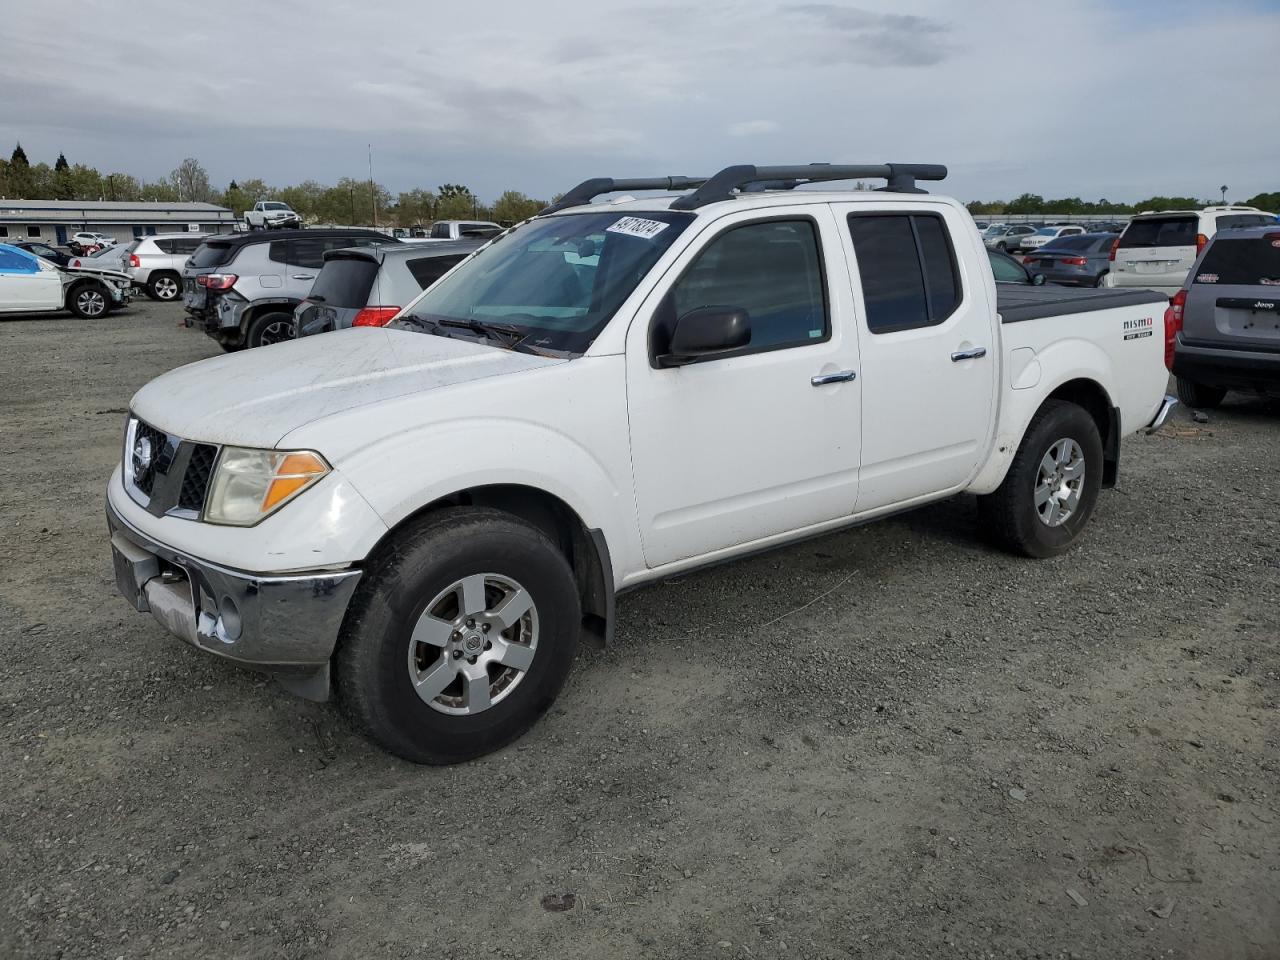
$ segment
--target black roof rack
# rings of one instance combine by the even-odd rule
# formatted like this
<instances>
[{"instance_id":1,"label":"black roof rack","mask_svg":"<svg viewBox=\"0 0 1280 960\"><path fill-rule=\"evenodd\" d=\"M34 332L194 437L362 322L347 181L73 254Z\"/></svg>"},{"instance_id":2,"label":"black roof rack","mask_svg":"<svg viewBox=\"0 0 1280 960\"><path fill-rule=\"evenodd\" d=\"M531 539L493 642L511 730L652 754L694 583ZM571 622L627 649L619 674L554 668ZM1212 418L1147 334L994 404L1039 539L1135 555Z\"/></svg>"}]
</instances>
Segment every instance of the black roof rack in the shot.
<instances>
[{"instance_id":1,"label":"black roof rack","mask_svg":"<svg viewBox=\"0 0 1280 960\"><path fill-rule=\"evenodd\" d=\"M539 215L549 214L569 207L583 205L589 203L596 197L603 194L620 191L647 190L688 190L696 188L706 182L706 178L693 178L682 176L670 176L668 177L620 179L606 178L595 178L584 181L573 188L556 201L539 211Z\"/></svg>"},{"instance_id":2,"label":"black roof rack","mask_svg":"<svg viewBox=\"0 0 1280 960\"><path fill-rule=\"evenodd\" d=\"M866 179L885 179L888 183L884 190L907 193L926 193L916 185L916 180L943 180L947 174L946 166L935 164L871 164L837 165L816 163L805 165L764 166L740 165L727 167L708 179L692 193L676 199L670 206L676 210L692 210L708 204L732 198L735 190L791 189L803 183Z\"/></svg>"}]
</instances>

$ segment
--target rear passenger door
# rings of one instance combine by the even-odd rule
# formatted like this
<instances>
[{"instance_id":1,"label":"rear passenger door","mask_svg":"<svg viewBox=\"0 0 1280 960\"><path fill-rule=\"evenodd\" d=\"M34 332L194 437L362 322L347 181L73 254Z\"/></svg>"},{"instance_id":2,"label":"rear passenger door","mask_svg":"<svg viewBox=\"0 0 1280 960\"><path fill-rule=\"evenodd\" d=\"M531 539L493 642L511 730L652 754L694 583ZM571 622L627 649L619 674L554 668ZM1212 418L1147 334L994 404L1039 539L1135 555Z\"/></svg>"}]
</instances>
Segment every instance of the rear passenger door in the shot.
<instances>
[{"instance_id":1,"label":"rear passenger door","mask_svg":"<svg viewBox=\"0 0 1280 960\"><path fill-rule=\"evenodd\" d=\"M972 241L959 213L948 207L885 207L864 203L834 204L842 220L845 244L854 268L854 287L861 356L860 374L863 407L862 450L858 511L870 510L961 487L975 472L991 435L999 342L984 272L965 272L969 264L986 265L986 257Z\"/></svg>"}]
</instances>

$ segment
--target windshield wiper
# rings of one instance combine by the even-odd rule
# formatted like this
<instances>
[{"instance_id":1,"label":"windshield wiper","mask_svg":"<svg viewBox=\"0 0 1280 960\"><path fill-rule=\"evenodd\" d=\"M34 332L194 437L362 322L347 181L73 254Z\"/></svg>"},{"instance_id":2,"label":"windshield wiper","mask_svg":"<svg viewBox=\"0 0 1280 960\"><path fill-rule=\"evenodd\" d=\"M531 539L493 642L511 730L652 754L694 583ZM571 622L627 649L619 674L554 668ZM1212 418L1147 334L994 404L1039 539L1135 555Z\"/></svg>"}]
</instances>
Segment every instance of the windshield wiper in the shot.
<instances>
[{"instance_id":1,"label":"windshield wiper","mask_svg":"<svg viewBox=\"0 0 1280 960\"><path fill-rule=\"evenodd\" d=\"M511 346L521 341L529 334L525 331L514 325L481 321L473 319L442 318L436 321L437 325L441 326L466 329L493 339L500 336L514 338L514 340L506 341Z\"/></svg>"}]
</instances>

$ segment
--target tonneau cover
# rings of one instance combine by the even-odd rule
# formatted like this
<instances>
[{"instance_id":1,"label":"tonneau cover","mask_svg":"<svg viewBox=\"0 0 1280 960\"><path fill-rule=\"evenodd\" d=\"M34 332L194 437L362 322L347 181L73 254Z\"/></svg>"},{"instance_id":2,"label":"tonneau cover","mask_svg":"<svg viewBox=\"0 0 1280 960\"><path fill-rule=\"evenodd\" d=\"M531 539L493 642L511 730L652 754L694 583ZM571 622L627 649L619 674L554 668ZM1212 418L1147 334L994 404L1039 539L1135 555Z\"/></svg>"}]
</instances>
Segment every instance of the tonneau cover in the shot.
<instances>
[{"instance_id":1,"label":"tonneau cover","mask_svg":"<svg viewBox=\"0 0 1280 960\"><path fill-rule=\"evenodd\" d=\"M1049 285L1040 286L997 283L997 310L1004 324L1075 313L1083 313L1144 304L1162 304L1169 300L1167 296L1152 290L1138 289L1077 288Z\"/></svg>"}]
</instances>

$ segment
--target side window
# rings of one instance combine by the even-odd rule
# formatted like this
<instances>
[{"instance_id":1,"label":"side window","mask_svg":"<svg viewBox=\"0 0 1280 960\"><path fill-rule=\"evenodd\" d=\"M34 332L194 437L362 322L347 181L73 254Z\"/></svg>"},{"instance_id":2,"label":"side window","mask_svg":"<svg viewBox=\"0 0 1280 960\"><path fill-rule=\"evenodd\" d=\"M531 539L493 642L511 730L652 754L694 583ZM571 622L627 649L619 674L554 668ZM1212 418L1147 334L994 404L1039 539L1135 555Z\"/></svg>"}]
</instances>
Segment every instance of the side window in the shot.
<instances>
[{"instance_id":1,"label":"side window","mask_svg":"<svg viewBox=\"0 0 1280 960\"><path fill-rule=\"evenodd\" d=\"M320 269L323 265L323 251L336 247L325 245L331 241L309 238L271 241L268 256L274 262L311 269ZM349 246L350 242L337 244L340 246Z\"/></svg>"},{"instance_id":2,"label":"side window","mask_svg":"<svg viewBox=\"0 0 1280 960\"><path fill-rule=\"evenodd\" d=\"M463 259L465 255L444 256L421 258L408 261L406 266L416 282L424 290L442 277L446 272Z\"/></svg>"},{"instance_id":3,"label":"side window","mask_svg":"<svg viewBox=\"0 0 1280 960\"><path fill-rule=\"evenodd\" d=\"M848 220L858 264L870 333L879 334L918 328L942 323L954 312L961 298L958 273L949 236L941 217L931 214L851 214Z\"/></svg>"},{"instance_id":4,"label":"side window","mask_svg":"<svg viewBox=\"0 0 1280 960\"><path fill-rule=\"evenodd\" d=\"M712 240L675 285L670 294L675 318L700 307L715 306L740 307L748 312L751 329L750 351L802 345L826 340L830 335L821 252L814 223L806 219L752 223L730 229Z\"/></svg>"},{"instance_id":5,"label":"side window","mask_svg":"<svg viewBox=\"0 0 1280 960\"><path fill-rule=\"evenodd\" d=\"M159 251L166 254L172 254L176 252L175 247L176 241L169 239L154 240L154 244Z\"/></svg>"},{"instance_id":6,"label":"side window","mask_svg":"<svg viewBox=\"0 0 1280 960\"><path fill-rule=\"evenodd\" d=\"M34 261L12 249L0 249L0 273L13 273L26 274L36 272Z\"/></svg>"},{"instance_id":7,"label":"side window","mask_svg":"<svg viewBox=\"0 0 1280 960\"><path fill-rule=\"evenodd\" d=\"M430 237L434 239L447 239L450 237L449 224L445 223L437 223L432 226L431 230Z\"/></svg>"},{"instance_id":8,"label":"side window","mask_svg":"<svg viewBox=\"0 0 1280 960\"><path fill-rule=\"evenodd\" d=\"M990 260L996 282L1027 284L1027 278L1024 268L1011 259L999 256L991 255Z\"/></svg>"},{"instance_id":9,"label":"side window","mask_svg":"<svg viewBox=\"0 0 1280 960\"><path fill-rule=\"evenodd\" d=\"M0 226L0 237L8 237L9 235L7 226Z\"/></svg>"},{"instance_id":10,"label":"side window","mask_svg":"<svg viewBox=\"0 0 1280 960\"><path fill-rule=\"evenodd\" d=\"M27 236L30 238L37 238L41 237L41 228L38 226L27 226Z\"/></svg>"}]
</instances>

